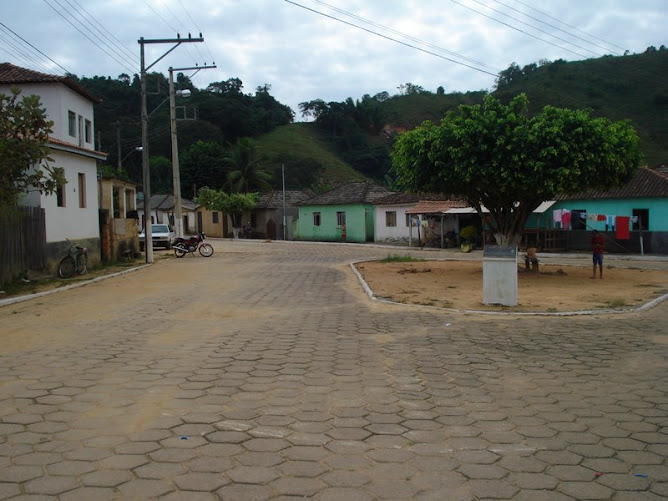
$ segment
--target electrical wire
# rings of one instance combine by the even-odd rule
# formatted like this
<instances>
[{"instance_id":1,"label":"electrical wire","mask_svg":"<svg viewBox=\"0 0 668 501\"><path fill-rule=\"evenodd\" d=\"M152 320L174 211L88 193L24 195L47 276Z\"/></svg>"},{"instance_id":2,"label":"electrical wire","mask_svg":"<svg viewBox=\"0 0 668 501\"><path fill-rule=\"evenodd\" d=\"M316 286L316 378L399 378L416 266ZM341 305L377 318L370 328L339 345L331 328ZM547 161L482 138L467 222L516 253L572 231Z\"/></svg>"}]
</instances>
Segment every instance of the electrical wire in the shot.
<instances>
[{"instance_id":1,"label":"electrical wire","mask_svg":"<svg viewBox=\"0 0 668 501\"><path fill-rule=\"evenodd\" d=\"M503 12L499 10L489 6L478 0L470 0L472 1L503 16L507 17L523 25L531 28L545 34L558 40L566 43L597 56L601 56L604 54L597 53L591 50L560 37L550 33L542 29L527 23L517 18ZM527 33L531 36L535 36L533 34ZM499 20L493 19L499 22Z\"/></svg>"},{"instance_id":2,"label":"electrical wire","mask_svg":"<svg viewBox=\"0 0 668 501\"><path fill-rule=\"evenodd\" d=\"M447 61L470 68L470 69L496 77L497 74L469 64L464 63L442 55L416 46L408 43L377 32L372 30L319 11L297 3L291 0L282 0L285 2L320 15L361 30L385 39L434 56Z\"/></svg>"},{"instance_id":3,"label":"electrical wire","mask_svg":"<svg viewBox=\"0 0 668 501\"><path fill-rule=\"evenodd\" d=\"M347 16L390 32L415 42L452 55L476 65L494 70L498 72L501 69L492 67L484 63L455 52L449 50L391 28L364 18L352 13L328 4L320 0L310 0L316 3L322 5Z\"/></svg>"},{"instance_id":4,"label":"electrical wire","mask_svg":"<svg viewBox=\"0 0 668 501\"><path fill-rule=\"evenodd\" d=\"M138 59L138 56L129 49L111 32L91 14L79 3L75 0L66 0L71 5L72 2L82 11L110 37L115 41L113 45L124 52L125 55L129 57L133 61Z\"/></svg>"},{"instance_id":5,"label":"electrical wire","mask_svg":"<svg viewBox=\"0 0 668 501\"><path fill-rule=\"evenodd\" d=\"M549 44L562 50L565 50L583 58L588 57L583 54L577 52L573 50L558 45L554 43L539 37L528 32L503 21L497 19L491 16L481 12L469 6L463 4L456 0L449 0L459 6L460 6L470 10L474 12L498 23L531 37Z\"/></svg>"},{"instance_id":6,"label":"electrical wire","mask_svg":"<svg viewBox=\"0 0 668 501\"><path fill-rule=\"evenodd\" d=\"M26 52L12 41L7 39L4 33L0 33L0 40L7 46L3 49L13 57L23 62L27 66L40 69L38 70L49 74L51 71L37 59L30 54Z\"/></svg>"},{"instance_id":7,"label":"electrical wire","mask_svg":"<svg viewBox=\"0 0 668 501\"><path fill-rule=\"evenodd\" d=\"M178 2L186 13L186 14L193 24L196 29L198 33L202 34L202 31L197 24L186 7L181 0L178 0ZM208 52L212 62L215 60L208 45L206 41L205 40L204 44Z\"/></svg>"},{"instance_id":8,"label":"electrical wire","mask_svg":"<svg viewBox=\"0 0 668 501\"><path fill-rule=\"evenodd\" d=\"M72 73L51 58L22 37L7 26L4 23L0 22L0 26L3 27L17 38L30 47L35 51L46 58L59 68L65 73Z\"/></svg>"},{"instance_id":9,"label":"electrical wire","mask_svg":"<svg viewBox=\"0 0 668 501\"><path fill-rule=\"evenodd\" d=\"M556 26L550 23L545 22L538 18L530 15L522 11L504 3L498 0L493 0L497 3L509 9L519 13L525 16L538 22L546 25L567 35L578 39L584 42L595 46L606 51L610 51L609 48L600 45L592 42L586 39L575 34L571 33ZM622 55L615 51L611 51L617 55ZM587 36L594 38L596 38L588 34ZM609 46L612 44L608 44Z\"/></svg>"},{"instance_id":10,"label":"electrical wire","mask_svg":"<svg viewBox=\"0 0 668 501\"><path fill-rule=\"evenodd\" d=\"M96 41L92 39L78 27L69 19L61 12L52 5L49 1L55 1L59 7L63 8L61 4L58 3L58 0L42 0L50 7L69 24L74 28L82 35L93 44L119 64L125 68L132 73L136 69L127 65L127 63L117 58L115 54L110 52L103 47L99 45ZM63 9L64 10L69 14L69 10Z\"/></svg>"},{"instance_id":11,"label":"electrical wire","mask_svg":"<svg viewBox=\"0 0 668 501\"><path fill-rule=\"evenodd\" d=\"M590 34L574 26L564 22L558 19L519 0L514 0L515 2L558 22L583 34L584 34L594 39L621 50L621 51L625 51L626 49Z\"/></svg>"}]
</instances>

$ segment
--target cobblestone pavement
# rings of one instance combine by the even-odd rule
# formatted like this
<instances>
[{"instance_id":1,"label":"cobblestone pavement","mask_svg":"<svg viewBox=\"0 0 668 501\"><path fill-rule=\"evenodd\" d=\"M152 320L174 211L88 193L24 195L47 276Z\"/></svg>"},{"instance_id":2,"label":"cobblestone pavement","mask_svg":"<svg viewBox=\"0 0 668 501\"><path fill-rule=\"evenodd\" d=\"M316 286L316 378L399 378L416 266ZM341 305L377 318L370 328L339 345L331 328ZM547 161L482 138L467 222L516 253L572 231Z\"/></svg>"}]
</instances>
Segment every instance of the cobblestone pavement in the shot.
<instances>
[{"instance_id":1,"label":"cobblestone pavement","mask_svg":"<svg viewBox=\"0 0 668 501\"><path fill-rule=\"evenodd\" d=\"M242 500L289 499L346 500L396 499L439 500L656 500L668 498L668 303L639 314L581 317L481 317L370 302L346 264L353 259L388 255L385 249L350 246L215 242L215 256L164 261L141 271L0 309L0 498L83 500L127 499Z\"/></svg>"}]
</instances>

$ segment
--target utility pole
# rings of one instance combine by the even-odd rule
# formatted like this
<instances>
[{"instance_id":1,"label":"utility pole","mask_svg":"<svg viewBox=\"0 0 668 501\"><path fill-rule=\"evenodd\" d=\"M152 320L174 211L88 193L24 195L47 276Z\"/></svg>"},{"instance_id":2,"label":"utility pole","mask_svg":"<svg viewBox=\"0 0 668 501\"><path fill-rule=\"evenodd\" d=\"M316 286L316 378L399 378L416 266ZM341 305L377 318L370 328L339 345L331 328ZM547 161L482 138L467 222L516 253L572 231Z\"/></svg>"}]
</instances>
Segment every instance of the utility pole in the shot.
<instances>
[{"instance_id":1,"label":"utility pole","mask_svg":"<svg viewBox=\"0 0 668 501\"><path fill-rule=\"evenodd\" d=\"M142 158L143 180L144 204L144 227L146 258L146 263L149 264L153 263L153 254L150 199L150 175L148 141L148 117L146 95L146 72L176 48L182 43L204 42L200 32L200 38L193 38L189 35L187 39L179 37L175 39L145 39L142 37L137 41L140 45L140 70L141 92L141 114L142 136ZM145 57L145 44L163 44L165 43L175 45L172 47L150 65L146 66Z\"/></svg>"},{"instance_id":2,"label":"utility pole","mask_svg":"<svg viewBox=\"0 0 668 501\"><path fill-rule=\"evenodd\" d=\"M169 84L170 116L171 141L172 151L173 182L174 200L174 223L176 237L184 237L182 208L181 203L180 168L179 162L178 149L177 124L176 114L174 82L173 75L174 71L181 71L196 70L195 74L201 69L209 69L216 68L215 64L210 66L179 68L169 68Z\"/></svg>"}]
</instances>

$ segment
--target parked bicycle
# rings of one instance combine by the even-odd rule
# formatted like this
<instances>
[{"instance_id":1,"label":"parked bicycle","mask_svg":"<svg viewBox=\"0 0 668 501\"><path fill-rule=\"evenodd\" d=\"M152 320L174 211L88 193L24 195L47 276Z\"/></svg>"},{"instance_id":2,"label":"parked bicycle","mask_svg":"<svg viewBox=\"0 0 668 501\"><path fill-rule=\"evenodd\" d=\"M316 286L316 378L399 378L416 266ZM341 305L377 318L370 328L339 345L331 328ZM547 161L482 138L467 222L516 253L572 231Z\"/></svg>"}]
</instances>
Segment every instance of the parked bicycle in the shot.
<instances>
[{"instance_id":1,"label":"parked bicycle","mask_svg":"<svg viewBox=\"0 0 668 501\"><path fill-rule=\"evenodd\" d=\"M70 247L68 255L66 256L60 261L58 269L58 275L62 278L69 278L75 274L75 272L81 275L87 273L87 248L81 246L75 245Z\"/></svg>"}]
</instances>

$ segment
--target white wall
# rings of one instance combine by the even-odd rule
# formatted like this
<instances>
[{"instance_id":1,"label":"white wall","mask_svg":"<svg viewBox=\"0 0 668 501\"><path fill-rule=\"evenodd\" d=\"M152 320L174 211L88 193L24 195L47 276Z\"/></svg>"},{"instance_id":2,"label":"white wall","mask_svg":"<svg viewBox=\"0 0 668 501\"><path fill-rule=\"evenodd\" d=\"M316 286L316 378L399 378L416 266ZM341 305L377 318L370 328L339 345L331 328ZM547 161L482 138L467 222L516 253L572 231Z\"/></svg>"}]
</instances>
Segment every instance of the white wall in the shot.
<instances>
[{"instance_id":1,"label":"white wall","mask_svg":"<svg viewBox=\"0 0 668 501\"><path fill-rule=\"evenodd\" d=\"M376 206L375 235L375 241L379 242L386 241L408 241L409 237L409 228L406 223L406 210L412 208L416 204L408 204L401 206L394 205L392 206ZM386 212L396 211L396 227L391 227L386 226ZM416 238L417 230L413 229L414 238Z\"/></svg>"},{"instance_id":2,"label":"white wall","mask_svg":"<svg viewBox=\"0 0 668 501\"><path fill-rule=\"evenodd\" d=\"M21 93L19 97L35 94L40 96L40 101L47 114L47 118L55 123L52 128L51 137L88 149L94 149L94 141L95 135L93 103L63 84L55 82L46 83L28 83L20 85ZM84 136L80 145L79 138L78 121L81 116L84 124L87 119L91 124L90 141L86 142ZM77 128L75 137L69 135L69 120L68 115L69 111L75 112L77 119ZM0 85L0 93L9 94L10 85Z\"/></svg>"},{"instance_id":3,"label":"white wall","mask_svg":"<svg viewBox=\"0 0 668 501\"><path fill-rule=\"evenodd\" d=\"M62 241L66 238L73 239L99 238L99 221L96 160L78 155L52 150L51 157L54 161L52 165L63 168L67 183L65 187L65 207L58 207L56 194L41 196L41 207L45 209L46 219L46 243ZM83 173L85 177L86 191L86 208L79 208L79 173Z\"/></svg>"},{"instance_id":4,"label":"white wall","mask_svg":"<svg viewBox=\"0 0 668 501\"><path fill-rule=\"evenodd\" d=\"M79 154L52 149L49 156L53 159L52 166L63 168L67 183L65 187L65 207L58 207L56 195L41 195L36 191L31 191L21 200L25 204L45 208L46 222L46 237L47 243L63 241L67 238L72 239L82 239L99 238L99 212L96 159ZM51 137L88 150L94 150L94 139L93 102L77 93L62 83L55 82L20 84L21 93L19 97L34 94L39 95L42 107L46 109L47 118L53 122ZM86 202L85 208L81 208L79 202L79 173L83 173L85 177ZM68 111L75 112L77 125L74 137L69 134ZM90 121L89 142L85 140L85 120ZM0 86L0 93L9 94L11 86L4 84ZM82 130L78 128L79 118L82 117Z\"/></svg>"}]
</instances>

